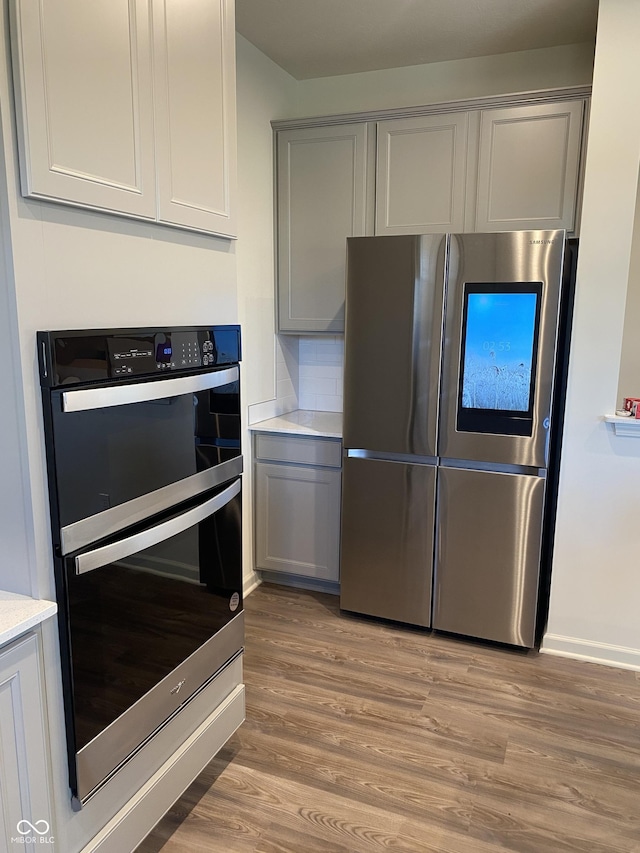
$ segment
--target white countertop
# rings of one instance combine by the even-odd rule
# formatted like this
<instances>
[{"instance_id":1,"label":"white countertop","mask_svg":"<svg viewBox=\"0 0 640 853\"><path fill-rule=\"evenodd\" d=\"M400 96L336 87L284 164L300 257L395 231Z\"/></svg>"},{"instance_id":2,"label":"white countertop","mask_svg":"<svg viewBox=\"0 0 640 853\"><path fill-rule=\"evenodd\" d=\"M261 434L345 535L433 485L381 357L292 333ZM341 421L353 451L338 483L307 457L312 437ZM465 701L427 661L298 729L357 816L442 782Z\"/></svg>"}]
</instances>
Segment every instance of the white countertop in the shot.
<instances>
[{"instance_id":1,"label":"white countertop","mask_svg":"<svg viewBox=\"0 0 640 853\"><path fill-rule=\"evenodd\" d=\"M282 433L317 437L342 438L342 413L300 410L296 411L250 425L249 429L253 431Z\"/></svg>"},{"instance_id":2,"label":"white countertop","mask_svg":"<svg viewBox=\"0 0 640 853\"><path fill-rule=\"evenodd\" d=\"M34 599L27 596L7 592L0 590L0 647L26 631L36 626L46 619L54 615L57 611L57 604L51 601Z\"/></svg>"}]
</instances>

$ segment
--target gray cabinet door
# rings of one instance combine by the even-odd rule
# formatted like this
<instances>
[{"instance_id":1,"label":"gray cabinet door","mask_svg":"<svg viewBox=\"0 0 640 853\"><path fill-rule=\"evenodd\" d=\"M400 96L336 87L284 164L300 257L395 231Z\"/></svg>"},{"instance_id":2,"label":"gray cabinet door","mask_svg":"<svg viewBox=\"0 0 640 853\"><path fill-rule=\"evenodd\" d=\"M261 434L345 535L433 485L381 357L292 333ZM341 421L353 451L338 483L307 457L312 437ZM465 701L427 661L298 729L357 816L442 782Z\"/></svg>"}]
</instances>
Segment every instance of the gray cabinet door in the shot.
<instances>
[{"instance_id":1,"label":"gray cabinet door","mask_svg":"<svg viewBox=\"0 0 640 853\"><path fill-rule=\"evenodd\" d=\"M481 117L480 146L475 232L563 228L570 232L575 230L584 101L578 100L560 103L484 110Z\"/></svg>"},{"instance_id":2,"label":"gray cabinet door","mask_svg":"<svg viewBox=\"0 0 640 853\"><path fill-rule=\"evenodd\" d=\"M33 634L17 641L0 652L0 842L0 849L8 851L32 849L23 843L25 834L19 831L23 827L29 837L36 836L21 820L37 827L37 837L41 841L54 835L48 787L48 750L46 742L37 636Z\"/></svg>"},{"instance_id":3,"label":"gray cabinet door","mask_svg":"<svg viewBox=\"0 0 640 853\"><path fill-rule=\"evenodd\" d=\"M468 113L460 112L378 122L377 157L376 215L376 235L433 233L464 231L465 193L467 157Z\"/></svg>"},{"instance_id":4,"label":"gray cabinet door","mask_svg":"<svg viewBox=\"0 0 640 853\"><path fill-rule=\"evenodd\" d=\"M433 627L445 631L527 647L534 646L541 545L542 520L546 479L534 476L440 467L438 475L438 514L434 585Z\"/></svg>"},{"instance_id":5,"label":"gray cabinet door","mask_svg":"<svg viewBox=\"0 0 640 853\"><path fill-rule=\"evenodd\" d=\"M368 458L349 457L344 460L342 536L341 541L341 608L351 611L426 627L430 626L436 467Z\"/></svg>"},{"instance_id":6,"label":"gray cabinet door","mask_svg":"<svg viewBox=\"0 0 640 853\"><path fill-rule=\"evenodd\" d=\"M366 167L367 124L360 123L280 131L277 137L278 217L278 285L279 329L286 332L338 332L344 329L344 300L346 257L346 237L365 235L367 174Z\"/></svg>"},{"instance_id":7,"label":"gray cabinet door","mask_svg":"<svg viewBox=\"0 0 640 853\"><path fill-rule=\"evenodd\" d=\"M256 568L333 581L339 581L339 546L341 473L339 469L314 468L297 465L258 462L255 466L256 538Z\"/></svg>"}]
</instances>

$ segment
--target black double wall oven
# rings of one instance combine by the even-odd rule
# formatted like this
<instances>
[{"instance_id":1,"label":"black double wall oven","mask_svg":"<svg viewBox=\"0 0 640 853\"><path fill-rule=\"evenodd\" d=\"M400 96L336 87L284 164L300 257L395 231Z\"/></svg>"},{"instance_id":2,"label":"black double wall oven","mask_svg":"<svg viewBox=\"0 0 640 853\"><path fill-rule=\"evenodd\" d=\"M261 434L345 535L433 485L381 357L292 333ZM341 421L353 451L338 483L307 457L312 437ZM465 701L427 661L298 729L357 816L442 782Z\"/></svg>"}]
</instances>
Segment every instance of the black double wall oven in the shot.
<instances>
[{"instance_id":1,"label":"black double wall oven","mask_svg":"<svg viewBox=\"0 0 640 853\"><path fill-rule=\"evenodd\" d=\"M243 651L243 623L241 546L240 329L236 326L40 332L37 337L43 401L53 543L63 672L70 783L73 806L78 808L192 698Z\"/></svg>"}]
</instances>

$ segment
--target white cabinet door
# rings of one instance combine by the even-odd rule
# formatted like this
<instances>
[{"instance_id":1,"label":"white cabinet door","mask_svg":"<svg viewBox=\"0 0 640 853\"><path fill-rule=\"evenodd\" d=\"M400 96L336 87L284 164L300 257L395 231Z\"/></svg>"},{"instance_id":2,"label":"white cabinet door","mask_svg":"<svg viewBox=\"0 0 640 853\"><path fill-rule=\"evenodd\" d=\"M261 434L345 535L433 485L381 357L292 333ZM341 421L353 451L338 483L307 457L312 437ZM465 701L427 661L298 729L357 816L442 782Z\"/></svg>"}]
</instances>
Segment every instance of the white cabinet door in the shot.
<instances>
[{"instance_id":1,"label":"white cabinet door","mask_svg":"<svg viewBox=\"0 0 640 853\"><path fill-rule=\"evenodd\" d=\"M155 219L155 176L153 146L153 119L148 10L148 0L67 0L49 3L16 0L13 10L13 50L18 113L18 130L21 140L21 174L23 194Z\"/></svg>"},{"instance_id":2,"label":"white cabinet door","mask_svg":"<svg viewBox=\"0 0 640 853\"><path fill-rule=\"evenodd\" d=\"M35 838L39 849L41 844L46 843L48 849L54 849L54 843L50 839L54 836L48 786L49 776L42 696L37 635L31 634L0 651L0 841L4 842L0 849L15 853L36 847L25 842L25 838Z\"/></svg>"},{"instance_id":3,"label":"white cabinet door","mask_svg":"<svg viewBox=\"0 0 640 853\"><path fill-rule=\"evenodd\" d=\"M278 277L279 330L298 332L338 332L344 330L344 306L346 263L346 237L366 234L366 212L367 166L366 162L367 124L360 123L279 131L277 141L278 182Z\"/></svg>"},{"instance_id":4,"label":"white cabinet door","mask_svg":"<svg viewBox=\"0 0 640 853\"><path fill-rule=\"evenodd\" d=\"M570 233L575 230L583 111L583 100L549 104L484 110L481 117L480 147L475 231L484 232L516 230L566 228Z\"/></svg>"},{"instance_id":5,"label":"white cabinet door","mask_svg":"<svg viewBox=\"0 0 640 853\"><path fill-rule=\"evenodd\" d=\"M193 0L185 5L184 0L153 0L153 49L159 208L158 217L160 221L227 236L237 236L234 210L236 175L235 53L234 0Z\"/></svg>"},{"instance_id":6,"label":"white cabinet door","mask_svg":"<svg viewBox=\"0 0 640 853\"><path fill-rule=\"evenodd\" d=\"M262 569L333 581L339 581L339 550L341 471L337 469L330 469L258 462L255 467L256 477L255 490L256 512L256 567Z\"/></svg>"},{"instance_id":7,"label":"white cabinet door","mask_svg":"<svg viewBox=\"0 0 640 853\"><path fill-rule=\"evenodd\" d=\"M434 233L464 230L465 195L469 114L460 112L378 122L376 205L376 235Z\"/></svg>"}]
</instances>

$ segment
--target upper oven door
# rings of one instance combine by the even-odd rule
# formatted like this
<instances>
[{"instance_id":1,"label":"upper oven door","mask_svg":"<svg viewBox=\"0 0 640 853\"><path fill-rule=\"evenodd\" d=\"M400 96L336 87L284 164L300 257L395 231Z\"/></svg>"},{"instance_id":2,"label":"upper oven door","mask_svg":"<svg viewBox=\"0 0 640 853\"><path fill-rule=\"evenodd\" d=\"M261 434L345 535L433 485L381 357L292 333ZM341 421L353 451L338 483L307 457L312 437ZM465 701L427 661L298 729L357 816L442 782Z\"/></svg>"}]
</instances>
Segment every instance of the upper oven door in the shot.
<instances>
[{"instance_id":1,"label":"upper oven door","mask_svg":"<svg viewBox=\"0 0 640 853\"><path fill-rule=\"evenodd\" d=\"M239 369L236 365L204 373L140 382L69 390L57 389L51 392L51 412L55 495L53 537L64 555L128 527L232 479L241 473Z\"/></svg>"}]
</instances>

